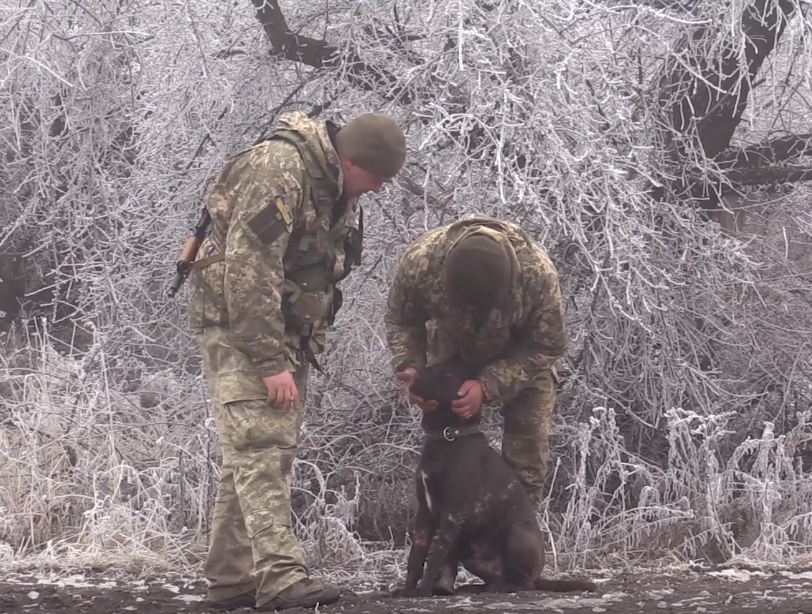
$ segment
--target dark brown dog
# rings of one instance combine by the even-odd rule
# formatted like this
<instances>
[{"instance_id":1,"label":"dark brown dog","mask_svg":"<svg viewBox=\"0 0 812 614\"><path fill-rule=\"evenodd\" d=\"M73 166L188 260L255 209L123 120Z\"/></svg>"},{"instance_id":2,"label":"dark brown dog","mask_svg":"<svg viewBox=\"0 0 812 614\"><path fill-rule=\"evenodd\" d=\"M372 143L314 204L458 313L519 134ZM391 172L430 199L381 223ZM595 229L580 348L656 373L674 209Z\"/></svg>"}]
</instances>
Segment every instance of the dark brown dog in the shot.
<instances>
[{"instance_id":1,"label":"dark brown dog","mask_svg":"<svg viewBox=\"0 0 812 614\"><path fill-rule=\"evenodd\" d=\"M452 411L451 404L463 382L477 376L461 360L456 359L427 368L412 383L411 390L416 396L439 403L436 409L423 412L421 425L425 433L425 439L416 474L417 511L411 549L408 558L406 584L395 594L408 596L452 595L459 564L484 581L484 585L469 585L466 592L512 592L532 590L544 590L560 592L594 590L596 585L588 581L549 580L541 578L545 555L544 540L529 498L514 472L489 444L479 427L479 413L466 421Z\"/></svg>"}]
</instances>

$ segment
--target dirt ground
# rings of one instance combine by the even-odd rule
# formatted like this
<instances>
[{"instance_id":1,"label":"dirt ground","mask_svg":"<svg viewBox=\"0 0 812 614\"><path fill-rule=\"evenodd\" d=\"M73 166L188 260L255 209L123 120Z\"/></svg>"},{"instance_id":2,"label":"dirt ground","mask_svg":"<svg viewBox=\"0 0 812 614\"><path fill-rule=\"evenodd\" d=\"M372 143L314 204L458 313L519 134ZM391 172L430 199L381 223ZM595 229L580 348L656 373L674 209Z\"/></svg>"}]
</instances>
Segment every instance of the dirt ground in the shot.
<instances>
[{"instance_id":1,"label":"dirt ground","mask_svg":"<svg viewBox=\"0 0 812 614\"><path fill-rule=\"evenodd\" d=\"M763 572L728 569L698 571L685 569L649 574L641 572L589 576L600 584L598 591L590 594L553 594L538 592L515 595L458 596L449 598L407 599L387 598L384 592L355 594L349 590L341 602L317 610L322 613L384 614L442 614L478 612L534 614L555 612L569 614L637 612L641 613L686 612L699 614L738 613L745 611L764 611L773 614L812 614L812 571ZM63 573L57 574L6 574L0 581L0 612L11 614L24 612L78 614L150 614L199 613L212 611L204 603L204 584L200 581L134 579L103 574ZM239 610L237 614L247 614L252 610ZM307 610L288 611L300 614Z\"/></svg>"}]
</instances>

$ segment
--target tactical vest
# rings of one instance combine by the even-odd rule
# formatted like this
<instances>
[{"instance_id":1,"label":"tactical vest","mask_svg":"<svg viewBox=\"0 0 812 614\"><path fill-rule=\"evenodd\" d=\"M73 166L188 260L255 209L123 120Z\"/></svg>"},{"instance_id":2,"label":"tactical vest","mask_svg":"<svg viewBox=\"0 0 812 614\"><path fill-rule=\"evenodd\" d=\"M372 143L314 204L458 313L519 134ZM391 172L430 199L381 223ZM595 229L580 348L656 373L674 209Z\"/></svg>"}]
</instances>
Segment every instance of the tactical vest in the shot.
<instances>
[{"instance_id":1,"label":"tactical vest","mask_svg":"<svg viewBox=\"0 0 812 614\"><path fill-rule=\"evenodd\" d=\"M282 307L286 331L300 337L302 350L310 363L319 368L310 344L313 334L333 323L342 302L342 294L335 284L345 278L362 259L363 213L358 204L358 229L348 226L348 220L352 215L349 203L333 225L334 207L338 199L335 180L324 175L324 170L311 153L302 137L292 130L277 130L262 142L256 144L250 149L270 140L281 139L295 146L303 160L306 171L302 188L305 218L301 223L293 227L283 259L285 281L283 286ZM222 247L218 245L219 253L207 255L193 264L194 269L204 268L224 258ZM344 253L343 272L336 274L339 250ZM232 162L250 150L245 150L233 156Z\"/></svg>"},{"instance_id":2,"label":"tactical vest","mask_svg":"<svg viewBox=\"0 0 812 614\"><path fill-rule=\"evenodd\" d=\"M335 179L325 176L321 166L296 132L289 130L278 130L271 135L270 139L282 139L296 146L308 171L305 175L303 189L303 202L310 202L317 217L310 222L306 220L292 231L285 256L285 279L283 293L283 311L287 325L307 339L324 324L332 324L341 302L341 294L334 285L347 276L352 267L360 263L362 251L363 221L360 207L358 229L347 226L347 220L352 214L349 204L333 226L332 220L338 195L335 189ZM344 255L341 275L335 273L339 249Z\"/></svg>"}]
</instances>

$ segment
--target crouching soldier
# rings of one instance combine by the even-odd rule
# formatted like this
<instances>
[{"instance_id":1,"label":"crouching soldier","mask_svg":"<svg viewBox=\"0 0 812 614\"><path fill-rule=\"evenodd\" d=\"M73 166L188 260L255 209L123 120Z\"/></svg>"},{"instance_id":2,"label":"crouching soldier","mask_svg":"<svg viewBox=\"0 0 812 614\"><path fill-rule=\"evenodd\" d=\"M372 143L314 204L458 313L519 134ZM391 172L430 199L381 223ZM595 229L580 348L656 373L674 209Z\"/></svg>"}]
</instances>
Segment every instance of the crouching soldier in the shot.
<instances>
[{"instance_id":1,"label":"crouching soldier","mask_svg":"<svg viewBox=\"0 0 812 614\"><path fill-rule=\"evenodd\" d=\"M502 455L517 474L535 506L541 502L549 458L548 436L555 404L555 362L566 350L566 333L557 272L544 250L516 224L482 216L471 216L425 233L408 248L398 266L390 291L385 319L388 343L398 379L408 386L417 370L457 355L480 372L477 379L463 383L453 411L466 418L480 411L482 404L500 405L504 421ZM423 401L410 395L412 401L425 408Z\"/></svg>"}]
</instances>

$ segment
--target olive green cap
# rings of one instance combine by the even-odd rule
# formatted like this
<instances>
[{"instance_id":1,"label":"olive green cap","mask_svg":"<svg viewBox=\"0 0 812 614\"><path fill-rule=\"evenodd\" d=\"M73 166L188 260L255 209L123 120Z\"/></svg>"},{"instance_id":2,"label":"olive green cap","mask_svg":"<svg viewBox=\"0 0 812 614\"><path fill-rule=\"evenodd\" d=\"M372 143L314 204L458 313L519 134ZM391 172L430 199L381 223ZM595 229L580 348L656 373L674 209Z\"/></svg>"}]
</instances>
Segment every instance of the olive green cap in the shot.
<instances>
[{"instance_id":1,"label":"olive green cap","mask_svg":"<svg viewBox=\"0 0 812 614\"><path fill-rule=\"evenodd\" d=\"M404 134L392 117L376 113L365 113L357 116L340 129L336 137L338 148L350 161L365 170L387 179L393 178L401 169L405 161L406 151L406 143Z\"/></svg>"},{"instance_id":2,"label":"olive green cap","mask_svg":"<svg viewBox=\"0 0 812 614\"><path fill-rule=\"evenodd\" d=\"M503 247L498 241L481 234L474 234L463 239L450 249L445 261L445 274L448 297L454 306L468 306L478 310L489 310L501 303L507 294L511 280L511 262Z\"/></svg>"}]
</instances>

